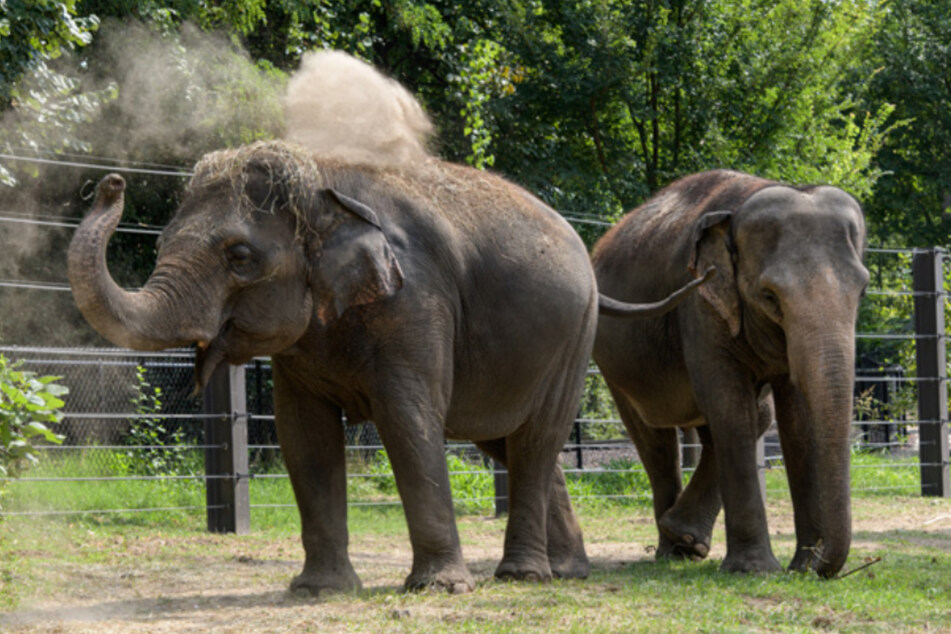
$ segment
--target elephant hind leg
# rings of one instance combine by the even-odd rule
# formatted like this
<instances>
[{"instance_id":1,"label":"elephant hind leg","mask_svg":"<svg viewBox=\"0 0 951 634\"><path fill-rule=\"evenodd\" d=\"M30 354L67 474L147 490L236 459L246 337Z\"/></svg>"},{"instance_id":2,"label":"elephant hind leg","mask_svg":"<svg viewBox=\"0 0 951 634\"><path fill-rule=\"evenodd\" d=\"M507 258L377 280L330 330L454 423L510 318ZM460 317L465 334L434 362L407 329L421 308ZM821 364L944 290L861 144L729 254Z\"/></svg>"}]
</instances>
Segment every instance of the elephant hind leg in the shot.
<instances>
[{"instance_id":1,"label":"elephant hind leg","mask_svg":"<svg viewBox=\"0 0 951 634\"><path fill-rule=\"evenodd\" d=\"M552 575L561 578L586 578L590 571L590 564L585 551L581 529L571 505L563 472L557 464L554 471L551 494L549 500L546 529L547 541L547 553ZM477 447L487 455L504 465L507 464L504 438L496 440L476 443Z\"/></svg>"},{"instance_id":2,"label":"elephant hind leg","mask_svg":"<svg viewBox=\"0 0 951 634\"><path fill-rule=\"evenodd\" d=\"M656 557L660 559L689 557L691 550L681 547L683 531L665 531L661 518L675 505L683 489L680 462L680 450L676 428L659 428L647 426L624 392L607 381L615 402L629 435L634 443L641 461L648 476L652 490L654 513L659 535Z\"/></svg>"},{"instance_id":3,"label":"elephant hind leg","mask_svg":"<svg viewBox=\"0 0 951 634\"><path fill-rule=\"evenodd\" d=\"M673 545L670 556L701 560L709 554L713 526L721 507L721 500L718 486L716 461L708 427L702 427L697 430L703 446L697 466L686 487L674 504L663 514L658 522L659 529Z\"/></svg>"}]
</instances>

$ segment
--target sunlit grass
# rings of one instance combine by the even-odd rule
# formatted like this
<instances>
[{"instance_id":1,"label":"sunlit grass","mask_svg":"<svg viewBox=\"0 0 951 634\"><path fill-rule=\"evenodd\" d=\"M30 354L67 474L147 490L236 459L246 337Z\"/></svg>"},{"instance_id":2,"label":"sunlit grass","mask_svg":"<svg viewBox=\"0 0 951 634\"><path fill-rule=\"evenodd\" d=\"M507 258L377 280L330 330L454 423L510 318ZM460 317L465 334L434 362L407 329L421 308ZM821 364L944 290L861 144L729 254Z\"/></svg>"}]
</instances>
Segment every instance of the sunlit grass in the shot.
<instances>
[{"instance_id":1,"label":"sunlit grass","mask_svg":"<svg viewBox=\"0 0 951 634\"><path fill-rule=\"evenodd\" d=\"M3 502L6 513L67 512L83 511L94 517L96 523L136 524L157 526L169 524L199 528L204 526L205 490L203 480L187 475L169 478L145 479L105 478L123 464L112 450L89 450L71 455L59 455L27 473L27 477L36 479L9 483ZM578 507L587 509L650 506L650 489L642 464L631 460L615 460L604 465L601 471L566 475L571 498ZM887 454L855 451L852 457L852 487L854 496L915 495L921 490L916 456L892 457ZM249 484L252 526L297 526L299 521L289 481L279 464L255 473ZM449 455L449 465L457 514L492 515L495 507L494 479L491 469L482 463ZM350 464L348 499L353 508L399 507L399 500L389 464L382 454ZM771 498L788 499L788 486L784 469L777 464L765 472L767 494ZM200 455L190 461L188 473L201 474ZM104 478L73 481L42 481L57 478ZM85 515L68 515L81 521ZM117 510L139 511L113 513Z\"/></svg>"}]
</instances>

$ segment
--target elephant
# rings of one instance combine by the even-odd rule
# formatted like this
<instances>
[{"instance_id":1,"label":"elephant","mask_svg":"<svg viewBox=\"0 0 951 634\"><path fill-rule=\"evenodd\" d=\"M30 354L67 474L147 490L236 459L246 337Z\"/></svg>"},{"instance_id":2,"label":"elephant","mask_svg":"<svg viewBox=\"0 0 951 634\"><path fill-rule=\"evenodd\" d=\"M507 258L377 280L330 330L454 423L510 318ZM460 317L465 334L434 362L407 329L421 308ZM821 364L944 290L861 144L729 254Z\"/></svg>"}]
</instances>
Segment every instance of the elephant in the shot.
<instances>
[{"instance_id":1,"label":"elephant","mask_svg":"<svg viewBox=\"0 0 951 634\"><path fill-rule=\"evenodd\" d=\"M467 439L508 467L510 511L497 578L538 580L587 576L589 569L581 531L571 506L557 457L571 430L593 344L599 300L610 314L651 316L665 312L690 295L696 280L665 300L639 306L599 298L587 248L560 214L502 177L433 158L403 170L326 160L297 144L278 139L210 153L200 159L178 210L159 238L156 267L140 291L124 291L112 279L105 262L106 245L122 214L125 184L119 175L106 176L99 185L97 202L75 233L69 249L69 278L77 306L97 331L117 345L146 351L196 344L196 381L202 386L220 363L241 364L258 355L272 356L277 435L300 512L305 563L290 587L313 593L356 590L362 587L348 555L344 414L349 424L373 420L391 461L409 529L414 558L405 589L435 587L454 592L472 591L475 583L461 556L444 450L444 439Z\"/></svg>"},{"instance_id":2,"label":"elephant","mask_svg":"<svg viewBox=\"0 0 951 634\"><path fill-rule=\"evenodd\" d=\"M870 277L862 261L866 240L863 213L855 198L833 186L794 187L726 169L692 174L670 184L618 222L594 247L592 258L600 292L622 299L654 294L676 287L705 267L715 265L719 273L668 315L635 322L601 317L593 353L649 476L659 537L656 557L706 558L713 526L722 504L725 516L726 550L722 571L765 573L782 569L771 548L756 459L756 443L775 414L794 511L797 548L788 568L797 571L813 569L822 577L834 576L844 565L851 543L850 488L850 434L857 307ZM682 485L676 428L696 428L703 443L699 463L685 489Z\"/></svg>"}]
</instances>

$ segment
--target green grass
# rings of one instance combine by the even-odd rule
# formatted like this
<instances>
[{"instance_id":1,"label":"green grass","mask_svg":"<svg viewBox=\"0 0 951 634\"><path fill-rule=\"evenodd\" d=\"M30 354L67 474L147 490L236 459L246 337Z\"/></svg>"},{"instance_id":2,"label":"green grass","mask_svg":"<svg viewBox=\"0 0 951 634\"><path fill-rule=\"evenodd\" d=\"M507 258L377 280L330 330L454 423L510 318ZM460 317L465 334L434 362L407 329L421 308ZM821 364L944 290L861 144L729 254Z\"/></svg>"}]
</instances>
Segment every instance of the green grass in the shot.
<instances>
[{"instance_id":1,"label":"green grass","mask_svg":"<svg viewBox=\"0 0 951 634\"><path fill-rule=\"evenodd\" d=\"M204 527L205 489L201 479L135 480L66 481L21 481L8 484L3 501L6 512L83 511L89 515L70 515L74 520L123 525ZM646 474L639 463L628 460L615 460L605 465L606 473L568 474L567 478L571 500L588 508L650 507L650 491ZM919 471L916 457L891 458L888 454L855 452L852 458L852 486L854 495L915 495L920 490ZM457 514L489 515L494 511L494 486L491 471L480 462L468 461L450 454L448 459ZM284 477L255 477L249 484L253 526L296 525L298 520L289 481ZM353 507L398 506L399 500L388 462L382 452L375 459L350 465L350 474L369 474L375 477L351 477L348 482L348 500ZM95 450L77 454L58 455L28 472L27 477L40 478L66 477L93 478L114 474L123 467L122 452ZM789 499L785 471L777 466L766 471L767 493L772 498ZM189 510L152 511L131 513L107 513L111 509L147 509L185 507ZM193 465L191 473L201 473L198 458L188 461ZM262 475L283 475L281 467L275 467Z\"/></svg>"},{"instance_id":2,"label":"green grass","mask_svg":"<svg viewBox=\"0 0 951 634\"><path fill-rule=\"evenodd\" d=\"M619 460L604 466L610 473L568 474L567 479L594 566L588 580L558 580L546 585L496 583L491 576L502 546L505 522L492 519L493 476L484 466L451 455L449 461L463 549L478 586L470 595L450 596L439 593L403 594L397 590L410 565L406 524L385 455L350 465L350 472L379 475L349 479L351 553L368 589L360 593L306 601L283 592L301 564L300 523L287 478L256 477L249 482L252 507L250 536L212 535L205 531L204 486L200 480L31 482L9 483L3 502L6 511L79 510L87 513L50 516L8 516L0 520L0 614L55 598L66 603L110 611L114 603L144 614L157 610L169 628L229 629L229 624L213 620L243 604L242 628L252 630L321 631L325 630L450 632L485 631L813 632L817 630L851 632L951 630L951 529L951 507L947 500L920 498L917 459L855 452L852 471L854 535L848 570L879 556L883 561L842 579L823 581L812 575L732 576L717 571L725 538L719 521L714 534L715 553L705 562L655 563L649 552L656 540L646 476L640 464ZM97 477L129 469L129 461L106 450L58 455L27 474L32 477ZM765 471L774 553L787 563L795 547L789 493L781 466ZM102 509L176 507L196 509L112 514ZM152 624L129 616L114 626L117 631ZM213 587L231 588L219 600L207 584L214 578ZM201 469L197 455L185 463ZM200 605L208 606L208 616L198 616Z\"/></svg>"},{"instance_id":3,"label":"green grass","mask_svg":"<svg viewBox=\"0 0 951 634\"><path fill-rule=\"evenodd\" d=\"M856 533L848 567L854 568L868 558L881 557L881 562L847 577L829 581L810 575L735 576L718 572L716 558L703 562L654 562L642 549L656 539L649 509L578 505L589 551L594 554L592 574L587 580L556 580L547 585L498 583L490 578L493 562L466 555L479 580L474 593L455 597L436 592L403 595L396 589L406 571L397 567L375 580L364 571L376 559L408 547L402 515L397 508L356 508L350 513L351 547L368 588L359 593L312 600L295 597L282 591L302 559L297 534L285 525L260 525L248 536L214 536L192 528L102 524L58 520L24 521L16 517L0 526L0 610L10 611L19 603L55 600L70 605L78 601L107 610L114 604L140 605L140 613L112 625L110 630L195 626L194 619L229 618L246 630L317 631L502 632L543 631L624 632L881 632L948 631L951 627L951 548L948 531L927 532L910 528L880 528L906 516L938 517L951 511L948 501L910 497L861 496L855 500L856 516L869 518ZM481 546L499 551L503 522L465 515L458 522L465 552ZM111 583L110 570L117 578L130 574L132 588L116 587L121 599L96 592L87 597L77 585ZM795 544L791 533L776 534L773 549L786 562ZM168 576L182 588L174 592L159 583L154 590L148 584ZM789 513L788 502L770 502L770 515ZM606 557L596 554L611 545L625 547ZM237 588L217 597L215 588L230 583ZM200 577L205 569L214 570L215 582ZM268 567L268 561L287 562L276 570ZM79 621L80 627L97 628L96 622ZM70 631L68 618L56 631ZM723 540L722 530L716 530L715 543Z\"/></svg>"}]
</instances>

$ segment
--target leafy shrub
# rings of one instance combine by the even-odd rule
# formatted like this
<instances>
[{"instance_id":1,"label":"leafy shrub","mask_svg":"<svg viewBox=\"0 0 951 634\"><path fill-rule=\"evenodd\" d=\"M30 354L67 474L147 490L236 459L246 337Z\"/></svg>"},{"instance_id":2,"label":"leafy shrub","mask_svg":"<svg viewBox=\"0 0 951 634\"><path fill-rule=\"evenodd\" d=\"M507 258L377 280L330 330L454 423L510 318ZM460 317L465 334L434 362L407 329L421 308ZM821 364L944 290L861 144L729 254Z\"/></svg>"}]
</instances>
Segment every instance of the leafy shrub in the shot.
<instances>
[{"instance_id":1,"label":"leafy shrub","mask_svg":"<svg viewBox=\"0 0 951 634\"><path fill-rule=\"evenodd\" d=\"M130 420L130 427L125 442L130 448L118 456L118 471L123 475L164 476L190 474L187 451L181 446L185 441L183 432L179 430L168 431L160 414L162 406L162 391L160 387L152 386L146 379L144 366L137 366L136 371L136 394L131 400L137 417Z\"/></svg>"},{"instance_id":2,"label":"leafy shrub","mask_svg":"<svg viewBox=\"0 0 951 634\"><path fill-rule=\"evenodd\" d=\"M59 398L67 393L69 389L55 383L58 377L47 376L37 377L35 373L18 369L22 362L11 363L0 353L0 477L16 478L26 469L37 462L34 442L62 443L63 437L53 432L47 425L58 423L63 415L59 411L65 403Z\"/></svg>"}]
</instances>

